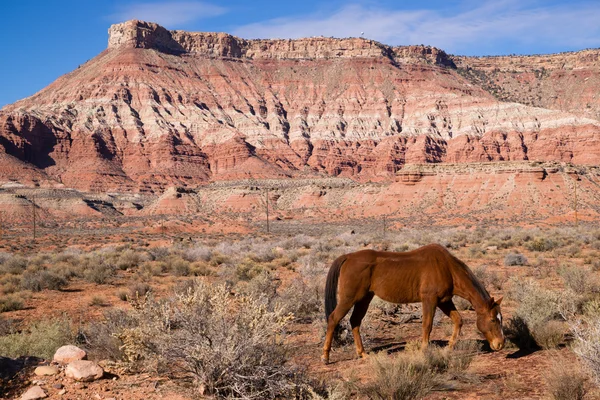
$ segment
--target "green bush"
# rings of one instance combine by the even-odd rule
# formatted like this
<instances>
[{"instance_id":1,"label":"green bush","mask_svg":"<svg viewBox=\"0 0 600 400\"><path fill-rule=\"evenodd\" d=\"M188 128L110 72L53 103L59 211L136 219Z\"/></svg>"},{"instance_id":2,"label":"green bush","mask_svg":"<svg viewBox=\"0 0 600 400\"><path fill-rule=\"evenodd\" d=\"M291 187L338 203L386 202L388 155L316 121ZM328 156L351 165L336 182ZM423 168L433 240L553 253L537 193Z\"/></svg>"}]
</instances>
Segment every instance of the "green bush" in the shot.
<instances>
[{"instance_id":1,"label":"green bush","mask_svg":"<svg viewBox=\"0 0 600 400\"><path fill-rule=\"evenodd\" d=\"M40 321L30 326L26 331L15 333L0 337L0 356L14 358L22 356L33 356L47 359L51 359L57 348L72 342L73 336L70 324L67 320L55 320L53 321Z\"/></svg>"}]
</instances>

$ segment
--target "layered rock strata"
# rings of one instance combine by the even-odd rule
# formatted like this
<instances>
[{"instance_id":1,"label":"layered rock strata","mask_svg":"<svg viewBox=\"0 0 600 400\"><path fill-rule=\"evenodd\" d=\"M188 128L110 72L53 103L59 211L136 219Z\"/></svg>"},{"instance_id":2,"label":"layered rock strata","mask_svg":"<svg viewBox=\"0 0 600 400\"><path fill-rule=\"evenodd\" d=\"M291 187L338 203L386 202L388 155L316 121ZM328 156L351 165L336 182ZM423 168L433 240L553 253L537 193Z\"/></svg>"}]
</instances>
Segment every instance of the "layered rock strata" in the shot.
<instances>
[{"instance_id":1,"label":"layered rock strata","mask_svg":"<svg viewBox=\"0 0 600 400\"><path fill-rule=\"evenodd\" d=\"M108 49L34 95L0 110L0 181L36 181L49 186L66 186L92 191L161 191L170 186L186 186L227 179L339 176L360 180L394 180L395 173L410 164L535 160L595 164L600 160L600 122L591 114L528 106L515 102L499 101L486 85L475 85L471 76L463 77L466 60L452 57L438 49L422 46L391 47L363 38L336 39L319 37L295 40L247 40L221 33L196 33L167 30L153 23L131 21L110 27ZM592 71L599 64L592 56L588 62Z\"/></svg>"}]
</instances>

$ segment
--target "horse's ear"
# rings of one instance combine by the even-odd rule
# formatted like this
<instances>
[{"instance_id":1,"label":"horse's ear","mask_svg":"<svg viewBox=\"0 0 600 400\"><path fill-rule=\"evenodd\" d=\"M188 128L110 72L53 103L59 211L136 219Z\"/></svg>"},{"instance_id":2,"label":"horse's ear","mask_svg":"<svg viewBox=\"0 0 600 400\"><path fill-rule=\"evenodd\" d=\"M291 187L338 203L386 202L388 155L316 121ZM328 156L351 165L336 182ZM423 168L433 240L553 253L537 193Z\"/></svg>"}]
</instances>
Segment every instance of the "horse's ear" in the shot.
<instances>
[{"instance_id":1,"label":"horse's ear","mask_svg":"<svg viewBox=\"0 0 600 400\"><path fill-rule=\"evenodd\" d=\"M496 302L497 305L500 305L503 299L503 297L500 297Z\"/></svg>"}]
</instances>

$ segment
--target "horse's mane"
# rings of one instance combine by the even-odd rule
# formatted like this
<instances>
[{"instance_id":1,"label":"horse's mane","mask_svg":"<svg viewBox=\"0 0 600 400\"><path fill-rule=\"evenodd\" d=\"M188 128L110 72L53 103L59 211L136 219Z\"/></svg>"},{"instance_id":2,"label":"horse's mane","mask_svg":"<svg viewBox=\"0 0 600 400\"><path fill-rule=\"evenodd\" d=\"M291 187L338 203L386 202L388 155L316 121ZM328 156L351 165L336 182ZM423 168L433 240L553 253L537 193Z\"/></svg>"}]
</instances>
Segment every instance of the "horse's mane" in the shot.
<instances>
[{"instance_id":1,"label":"horse's mane","mask_svg":"<svg viewBox=\"0 0 600 400\"><path fill-rule=\"evenodd\" d=\"M456 268L462 271L468 279L472 282L473 286L478 293L485 301L489 301L491 297L490 295L483 285L468 266L462 261L456 257L448 251L448 253L452 260L455 268Z\"/></svg>"}]
</instances>

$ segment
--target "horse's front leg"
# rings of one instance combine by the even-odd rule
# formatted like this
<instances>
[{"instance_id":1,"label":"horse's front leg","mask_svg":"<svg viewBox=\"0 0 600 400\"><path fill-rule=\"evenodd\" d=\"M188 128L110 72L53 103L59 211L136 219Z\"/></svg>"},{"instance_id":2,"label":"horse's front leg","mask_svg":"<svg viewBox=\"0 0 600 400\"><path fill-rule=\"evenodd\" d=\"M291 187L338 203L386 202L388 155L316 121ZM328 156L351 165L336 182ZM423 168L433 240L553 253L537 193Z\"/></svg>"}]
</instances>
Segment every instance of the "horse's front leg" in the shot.
<instances>
[{"instance_id":1,"label":"horse's front leg","mask_svg":"<svg viewBox=\"0 0 600 400\"><path fill-rule=\"evenodd\" d=\"M421 349L424 350L428 347L429 343L430 336L432 329L433 325L433 321L437 304L437 299L425 298L422 302L422 344Z\"/></svg>"}]
</instances>

